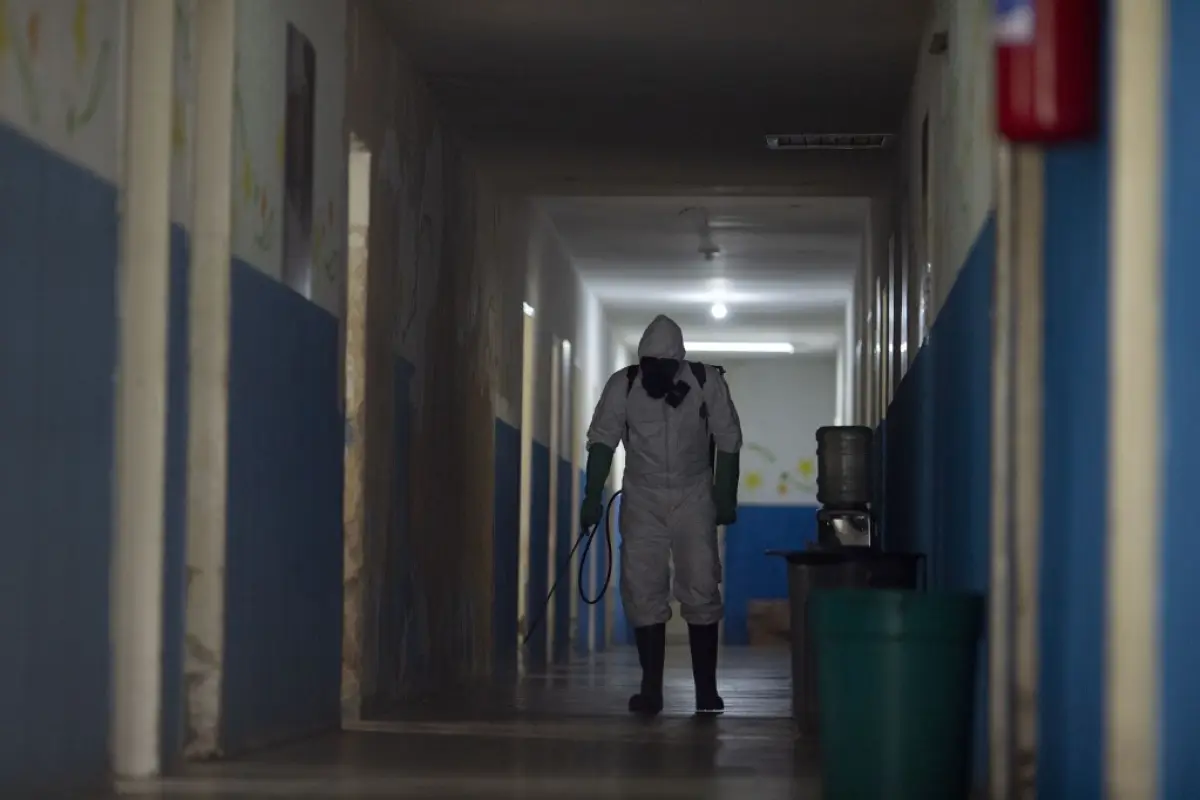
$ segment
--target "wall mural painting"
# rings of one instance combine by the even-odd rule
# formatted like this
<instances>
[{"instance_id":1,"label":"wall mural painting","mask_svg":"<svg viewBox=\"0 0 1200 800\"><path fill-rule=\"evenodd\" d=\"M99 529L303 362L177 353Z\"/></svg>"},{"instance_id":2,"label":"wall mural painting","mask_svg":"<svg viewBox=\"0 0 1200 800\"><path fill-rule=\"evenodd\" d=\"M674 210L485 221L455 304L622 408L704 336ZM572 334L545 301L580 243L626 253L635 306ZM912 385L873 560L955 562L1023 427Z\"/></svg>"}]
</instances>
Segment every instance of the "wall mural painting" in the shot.
<instances>
[{"instance_id":1,"label":"wall mural painting","mask_svg":"<svg viewBox=\"0 0 1200 800\"><path fill-rule=\"evenodd\" d=\"M18 79L21 101L27 122L36 129L46 120L47 83L59 83L61 108L65 131L72 136L88 126L95 116L113 79L114 42L110 36L102 36L93 42L90 3L86 0L76 0L70 22L69 34L73 45L73 91L54 79L58 76L51 67L52 77L48 79L39 72L45 26L41 9L20 12L7 0L0 0L0 81L11 58ZM51 60L63 57L55 52ZM50 31L51 36L61 31Z\"/></svg>"},{"instance_id":2,"label":"wall mural painting","mask_svg":"<svg viewBox=\"0 0 1200 800\"><path fill-rule=\"evenodd\" d=\"M816 492L816 475L815 456L802 456L794 462L784 462L769 448L757 443L747 443L743 449L743 462L748 468L743 474L741 487L744 500L762 499L772 492L779 498L796 498L797 502L809 502Z\"/></svg>"},{"instance_id":3,"label":"wall mural painting","mask_svg":"<svg viewBox=\"0 0 1200 800\"><path fill-rule=\"evenodd\" d=\"M254 244L261 252L268 252L273 249L278 232L275 226L276 209L271 205L266 185L253 162L247 129L245 108L240 80L240 58L235 57L234 106L234 136L235 158L238 165L238 187L240 191L234 194L239 210L252 210L256 221L253 233Z\"/></svg>"},{"instance_id":4,"label":"wall mural painting","mask_svg":"<svg viewBox=\"0 0 1200 800\"><path fill-rule=\"evenodd\" d=\"M0 0L0 69L4 68L11 54L16 69L26 115L31 125L40 126L42 115L42 99L34 71L34 63L39 55L41 35L41 13L33 10L23 17L11 9L8 0Z\"/></svg>"},{"instance_id":5,"label":"wall mural painting","mask_svg":"<svg viewBox=\"0 0 1200 800\"><path fill-rule=\"evenodd\" d=\"M75 65L77 76L90 70L90 75L85 79L87 87L82 104L78 104L68 97L63 96L66 107L65 125L67 132L72 135L88 125L94 117L111 76L114 46L112 40L106 37L94 48L89 40L88 17L88 1L77 0L72 25L72 36L75 54Z\"/></svg>"}]
</instances>

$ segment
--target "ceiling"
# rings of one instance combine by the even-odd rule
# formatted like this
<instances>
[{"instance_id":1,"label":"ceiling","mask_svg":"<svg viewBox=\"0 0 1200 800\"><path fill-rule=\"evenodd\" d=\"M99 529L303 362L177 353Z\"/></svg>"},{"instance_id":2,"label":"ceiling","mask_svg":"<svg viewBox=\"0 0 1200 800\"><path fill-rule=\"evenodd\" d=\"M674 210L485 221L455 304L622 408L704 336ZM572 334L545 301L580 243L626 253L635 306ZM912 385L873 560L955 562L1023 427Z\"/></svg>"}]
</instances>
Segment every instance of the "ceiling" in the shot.
<instances>
[{"instance_id":1,"label":"ceiling","mask_svg":"<svg viewBox=\"0 0 1200 800\"><path fill-rule=\"evenodd\" d=\"M604 144L615 147L667 145L684 149L762 149L764 134L800 132L893 132L898 126L910 85L929 0L604 0L380 0L379 8L387 15L409 58L429 82L441 107L459 129L474 137Z\"/></svg>"},{"instance_id":2,"label":"ceiling","mask_svg":"<svg viewBox=\"0 0 1200 800\"><path fill-rule=\"evenodd\" d=\"M765 135L793 133L895 133L900 127L930 2L926 0L379 0L378 6L416 69L427 79L443 117L470 142L493 178L526 194L539 195L588 285L598 294L619 336L635 340L655 313L675 316L691 339L787 339L803 350L833 350L845 335L845 307L858 261L867 204L860 197L887 191L894 172L891 150L772 152L765 147ZM707 311L718 297L725 299L730 316L718 322ZM709 261L698 250L710 239L721 251Z\"/></svg>"},{"instance_id":3,"label":"ceiling","mask_svg":"<svg viewBox=\"0 0 1200 800\"><path fill-rule=\"evenodd\" d=\"M584 280L601 302L619 340L635 343L653 316L665 312L681 324L689 340L786 342L803 352L835 350L845 332L845 304L850 299L854 272L858 264L868 203L856 198L558 197L540 200ZM727 318L715 320L709 311L716 301L728 308Z\"/></svg>"}]
</instances>

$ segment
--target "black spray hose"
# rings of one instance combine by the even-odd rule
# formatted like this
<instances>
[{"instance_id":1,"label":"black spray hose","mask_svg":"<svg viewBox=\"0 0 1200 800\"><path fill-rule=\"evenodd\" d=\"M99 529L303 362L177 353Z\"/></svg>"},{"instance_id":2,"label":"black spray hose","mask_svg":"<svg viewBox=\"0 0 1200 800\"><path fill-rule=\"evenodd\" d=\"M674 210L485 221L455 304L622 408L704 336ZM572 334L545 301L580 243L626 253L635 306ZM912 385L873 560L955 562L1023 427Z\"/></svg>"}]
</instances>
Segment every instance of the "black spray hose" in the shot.
<instances>
[{"instance_id":1,"label":"black spray hose","mask_svg":"<svg viewBox=\"0 0 1200 800\"><path fill-rule=\"evenodd\" d=\"M612 535L613 505L622 492L617 490L608 501L604 516L605 535L604 540L607 552L607 564L605 577L596 595L590 598L585 594L584 577L588 556L600 523L582 532L556 572L556 578L545 599L541 613L525 635L522 646L528 644L529 640L548 614L549 605L554 595L564 570L568 568L575 553L583 542L587 542L582 553L577 577L579 598L587 605L594 606L602 602L611 584L614 561Z\"/></svg>"}]
</instances>

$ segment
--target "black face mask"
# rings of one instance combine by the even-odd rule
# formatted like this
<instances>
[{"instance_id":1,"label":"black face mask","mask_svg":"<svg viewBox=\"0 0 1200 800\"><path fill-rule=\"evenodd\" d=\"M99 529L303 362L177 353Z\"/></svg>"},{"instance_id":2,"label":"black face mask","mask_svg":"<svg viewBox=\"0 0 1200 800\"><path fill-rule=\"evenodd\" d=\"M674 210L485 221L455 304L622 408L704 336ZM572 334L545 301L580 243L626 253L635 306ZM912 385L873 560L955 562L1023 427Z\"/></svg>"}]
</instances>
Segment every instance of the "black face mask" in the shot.
<instances>
[{"instance_id":1,"label":"black face mask","mask_svg":"<svg viewBox=\"0 0 1200 800\"><path fill-rule=\"evenodd\" d=\"M679 360L649 357L645 357L640 360L640 369L643 388L652 399L664 399L673 408L678 407L686 396L691 387L688 383L676 380L680 365Z\"/></svg>"}]
</instances>

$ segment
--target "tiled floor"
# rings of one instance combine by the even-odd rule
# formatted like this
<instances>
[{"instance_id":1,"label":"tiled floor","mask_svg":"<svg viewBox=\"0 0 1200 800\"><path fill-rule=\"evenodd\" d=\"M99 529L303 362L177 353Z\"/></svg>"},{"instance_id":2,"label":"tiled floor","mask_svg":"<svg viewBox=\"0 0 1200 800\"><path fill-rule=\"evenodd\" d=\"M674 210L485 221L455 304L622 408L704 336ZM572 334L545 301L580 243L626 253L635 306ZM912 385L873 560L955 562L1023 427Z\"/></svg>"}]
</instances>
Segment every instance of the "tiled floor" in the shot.
<instances>
[{"instance_id":1,"label":"tiled floor","mask_svg":"<svg viewBox=\"0 0 1200 800\"><path fill-rule=\"evenodd\" d=\"M729 712L715 721L693 719L690 668L686 651L673 649L668 655L667 708L663 716L648 722L629 717L624 707L638 680L635 653L621 649L587 663L557 668L510 682L507 688L481 687L429 698L381 721L233 761L190 767L185 775L151 783L121 785L121 795L170 798L353 797L490 798L753 798L760 799L818 797L814 760L805 743L795 737L790 716L790 684L786 651L729 650L723 653L721 686Z\"/></svg>"}]
</instances>

